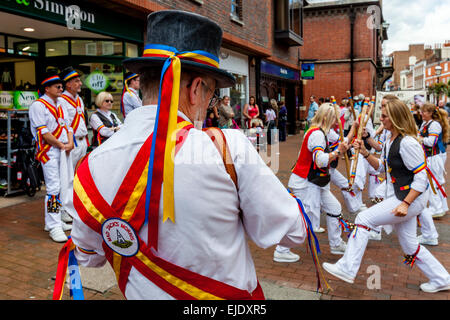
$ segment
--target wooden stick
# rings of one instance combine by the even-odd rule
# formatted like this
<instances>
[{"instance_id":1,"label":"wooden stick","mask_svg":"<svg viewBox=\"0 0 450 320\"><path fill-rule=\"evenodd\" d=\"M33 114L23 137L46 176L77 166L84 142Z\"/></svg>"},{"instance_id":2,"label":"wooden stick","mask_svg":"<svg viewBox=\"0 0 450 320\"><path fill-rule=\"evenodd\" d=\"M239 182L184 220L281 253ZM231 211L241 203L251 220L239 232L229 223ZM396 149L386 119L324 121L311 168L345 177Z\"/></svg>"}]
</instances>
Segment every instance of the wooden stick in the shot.
<instances>
[{"instance_id":1,"label":"wooden stick","mask_svg":"<svg viewBox=\"0 0 450 320\"><path fill-rule=\"evenodd\" d=\"M367 104L365 103L362 111L359 125L357 135L357 140L361 140L363 128L365 127L364 125L365 117L367 113ZM355 151L355 155L352 168L351 171L349 183L349 187L352 187L355 179L357 165L358 161L359 153L359 149Z\"/></svg>"},{"instance_id":2,"label":"wooden stick","mask_svg":"<svg viewBox=\"0 0 450 320\"><path fill-rule=\"evenodd\" d=\"M356 121L356 114L354 108L354 104L353 99L350 95L349 100L350 107L353 117L354 121ZM348 91L346 92L350 94L350 92Z\"/></svg>"},{"instance_id":3,"label":"wooden stick","mask_svg":"<svg viewBox=\"0 0 450 320\"><path fill-rule=\"evenodd\" d=\"M340 134L340 139L343 143L344 141L343 130L342 123L340 119L340 112L338 107L334 100L333 102L335 110L336 117L338 122ZM347 178L348 180L350 177L350 165L349 158L347 152L344 152L346 166Z\"/></svg>"}]
</instances>

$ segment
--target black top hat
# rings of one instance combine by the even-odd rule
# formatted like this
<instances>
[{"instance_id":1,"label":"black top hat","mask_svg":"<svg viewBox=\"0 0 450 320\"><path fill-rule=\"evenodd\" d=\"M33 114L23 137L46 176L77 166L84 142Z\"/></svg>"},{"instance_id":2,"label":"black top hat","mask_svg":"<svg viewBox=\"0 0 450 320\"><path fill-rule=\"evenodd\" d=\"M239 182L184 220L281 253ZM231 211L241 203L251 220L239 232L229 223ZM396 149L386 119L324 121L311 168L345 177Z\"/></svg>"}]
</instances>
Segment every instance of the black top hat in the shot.
<instances>
[{"instance_id":1,"label":"black top hat","mask_svg":"<svg viewBox=\"0 0 450 320\"><path fill-rule=\"evenodd\" d=\"M128 72L126 73L125 73L124 77L124 81L128 82L133 79L139 76L140 75L132 72Z\"/></svg>"},{"instance_id":2,"label":"black top hat","mask_svg":"<svg viewBox=\"0 0 450 320\"><path fill-rule=\"evenodd\" d=\"M45 92L45 88L49 86L51 86L58 83L63 83L63 82L56 71L54 70L50 70L52 71L48 71L44 76L39 86L39 91L43 93Z\"/></svg>"},{"instance_id":3,"label":"black top hat","mask_svg":"<svg viewBox=\"0 0 450 320\"><path fill-rule=\"evenodd\" d=\"M218 58L221 46L222 38L222 30L219 25L207 18L200 15L188 12L175 10L169 10L154 12L148 16L147 29L146 50L151 45L174 48L179 52L189 52L201 50L213 56L218 63ZM230 73L215 66L210 65L191 60L181 59L182 70L187 69L208 75L217 80L217 88L223 88L233 86L236 80ZM126 59L123 63L126 68L135 73L140 73L141 68L150 67L162 67L168 56L147 55L144 50L144 57Z\"/></svg>"},{"instance_id":4,"label":"black top hat","mask_svg":"<svg viewBox=\"0 0 450 320\"><path fill-rule=\"evenodd\" d=\"M59 75L61 79L64 83L66 83L72 79L80 76L77 71L73 69L74 68L70 66L66 68L59 74Z\"/></svg>"}]
</instances>

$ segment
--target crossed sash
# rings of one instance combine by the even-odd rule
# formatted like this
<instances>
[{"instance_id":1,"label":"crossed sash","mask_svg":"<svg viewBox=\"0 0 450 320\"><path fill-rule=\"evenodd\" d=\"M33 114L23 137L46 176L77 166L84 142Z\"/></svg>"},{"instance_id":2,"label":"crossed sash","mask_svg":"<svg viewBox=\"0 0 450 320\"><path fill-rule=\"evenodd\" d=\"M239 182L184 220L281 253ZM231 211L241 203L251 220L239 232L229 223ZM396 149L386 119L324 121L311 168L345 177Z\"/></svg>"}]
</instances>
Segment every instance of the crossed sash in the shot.
<instances>
[{"instance_id":1,"label":"crossed sash","mask_svg":"<svg viewBox=\"0 0 450 320\"><path fill-rule=\"evenodd\" d=\"M113 268L121 291L125 295L126 286L131 268L135 268L150 281L176 299L188 300L203 299L211 300L222 299L265 299L259 284L252 294L248 292L188 270L171 263L155 255L148 245L135 233L138 243L137 253L131 256L122 255L111 249L103 240L103 248L107 259ZM91 174L88 161L84 161L77 170L74 180L74 206L83 222L95 231L101 234L103 225L108 219L118 218L128 224L134 230L139 231L145 221L145 203L149 163L148 162L153 135L152 133L142 146L124 179L111 205L106 202L96 187ZM193 128L192 124L178 117L175 154L179 151L184 142L189 130ZM148 221L148 233L158 235L158 221Z\"/></svg>"},{"instance_id":2,"label":"crossed sash","mask_svg":"<svg viewBox=\"0 0 450 320\"><path fill-rule=\"evenodd\" d=\"M67 95L63 94L61 97L67 101L68 103L74 107L76 111L75 116L70 126L73 128L74 134L75 135L81 121L81 120L86 121L85 116L83 112L79 113L78 110L78 106L81 110L81 102L79 97L78 96L76 101L75 101L70 97Z\"/></svg>"},{"instance_id":3,"label":"crossed sash","mask_svg":"<svg viewBox=\"0 0 450 320\"><path fill-rule=\"evenodd\" d=\"M69 133L66 125L61 125L60 119L64 120L64 114L62 109L60 105L55 107L42 98L35 100L44 104L44 105L54 117L57 123L57 127L52 133L53 137L54 135L57 140L61 135L64 129L68 135ZM36 159L44 164L49 160L47 153L50 150L51 146L50 144L47 144L43 138L42 131L46 126L45 125L37 127L37 133L36 146L37 150L36 155Z\"/></svg>"}]
</instances>

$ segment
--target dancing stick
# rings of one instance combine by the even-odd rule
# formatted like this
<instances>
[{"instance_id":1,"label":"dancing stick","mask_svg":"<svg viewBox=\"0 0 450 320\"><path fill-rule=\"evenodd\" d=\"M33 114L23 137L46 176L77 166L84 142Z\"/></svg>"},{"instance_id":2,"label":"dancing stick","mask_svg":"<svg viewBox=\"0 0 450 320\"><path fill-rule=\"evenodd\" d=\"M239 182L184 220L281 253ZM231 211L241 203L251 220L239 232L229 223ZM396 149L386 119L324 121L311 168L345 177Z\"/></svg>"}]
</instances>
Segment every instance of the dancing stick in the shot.
<instances>
[{"instance_id":1,"label":"dancing stick","mask_svg":"<svg viewBox=\"0 0 450 320\"><path fill-rule=\"evenodd\" d=\"M350 96L349 99L350 108L353 116L354 121L356 121L356 114L354 108L354 103L352 97ZM346 92L350 95L350 90Z\"/></svg>"},{"instance_id":2,"label":"dancing stick","mask_svg":"<svg viewBox=\"0 0 450 320\"><path fill-rule=\"evenodd\" d=\"M366 102L365 101L361 115L360 121L357 134L357 140L361 140L363 128L365 127L364 122L367 112L368 103ZM355 179L356 171L359 155L360 150L359 148L355 151L355 155L351 172L349 184L349 187L352 187Z\"/></svg>"},{"instance_id":3,"label":"dancing stick","mask_svg":"<svg viewBox=\"0 0 450 320\"><path fill-rule=\"evenodd\" d=\"M335 110L336 118L338 122L340 134L340 141L343 142L344 142L343 130L342 123L340 120L340 112L335 100L333 96L333 103ZM347 152L344 152L346 166L347 178L348 180L350 177L350 165L349 158Z\"/></svg>"}]
</instances>

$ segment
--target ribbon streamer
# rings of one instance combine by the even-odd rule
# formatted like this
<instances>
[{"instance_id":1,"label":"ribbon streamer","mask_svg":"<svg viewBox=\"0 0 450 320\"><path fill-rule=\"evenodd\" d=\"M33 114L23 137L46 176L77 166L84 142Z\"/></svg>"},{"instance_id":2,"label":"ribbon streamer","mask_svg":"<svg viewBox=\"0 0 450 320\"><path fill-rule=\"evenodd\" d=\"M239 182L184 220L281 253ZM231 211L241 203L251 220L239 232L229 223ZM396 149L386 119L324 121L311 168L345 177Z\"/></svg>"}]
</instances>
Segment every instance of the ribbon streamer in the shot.
<instances>
[{"instance_id":1,"label":"ribbon streamer","mask_svg":"<svg viewBox=\"0 0 450 320\"><path fill-rule=\"evenodd\" d=\"M320 249L318 240L313 230L311 222L305 211L301 201L292 193L290 189L287 189L291 196L295 198L298 204L303 221L306 228L308 240L308 245L310 249L313 261L315 266L317 279L318 282L317 287L317 292L322 291L323 293L323 289L321 283L321 278L325 285L327 292L333 290L329 285L323 273L321 268L319 259L318 254L320 254Z\"/></svg>"}]
</instances>

